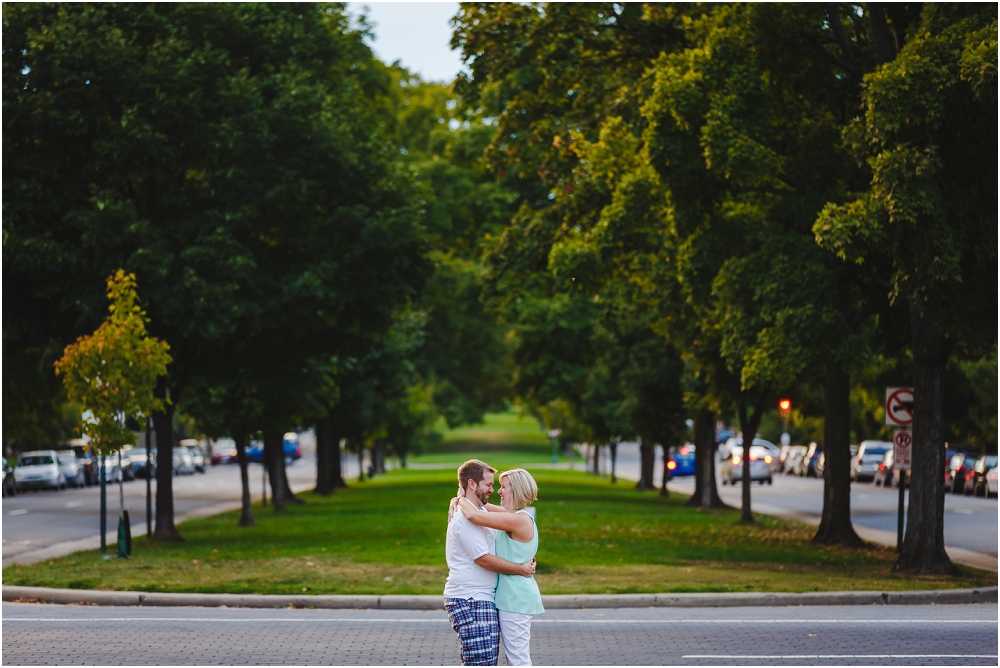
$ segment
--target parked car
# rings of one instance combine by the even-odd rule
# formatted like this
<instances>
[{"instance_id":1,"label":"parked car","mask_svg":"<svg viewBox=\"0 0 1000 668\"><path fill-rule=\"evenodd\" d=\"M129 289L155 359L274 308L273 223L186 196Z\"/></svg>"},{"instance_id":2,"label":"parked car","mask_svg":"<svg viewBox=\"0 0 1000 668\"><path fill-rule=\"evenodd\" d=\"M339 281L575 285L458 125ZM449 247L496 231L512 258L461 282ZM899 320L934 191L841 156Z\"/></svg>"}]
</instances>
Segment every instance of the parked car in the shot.
<instances>
[{"instance_id":1,"label":"parked car","mask_svg":"<svg viewBox=\"0 0 1000 668\"><path fill-rule=\"evenodd\" d=\"M761 483L773 484L771 465L774 459L772 452L763 446L752 445L750 449L750 480ZM720 473L723 484L735 484L742 481L743 469L743 447L739 445L730 447L728 456L723 459L720 465Z\"/></svg>"},{"instance_id":2,"label":"parked car","mask_svg":"<svg viewBox=\"0 0 1000 668\"><path fill-rule=\"evenodd\" d=\"M218 439L210 444L210 459L212 465L216 465L238 461L238 455L236 445L234 440L228 437Z\"/></svg>"},{"instance_id":3,"label":"parked car","mask_svg":"<svg viewBox=\"0 0 1000 668\"><path fill-rule=\"evenodd\" d=\"M672 477L677 477L690 476L695 474L695 446L691 444L685 444L678 448L670 448L667 467Z\"/></svg>"},{"instance_id":4,"label":"parked car","mask_svg":"<svg viewBox=\"0 0 1000 668\"><path fill-rule=\"evenodd\" d=\"M84 478L86 485L96 485L99 481L99 477L97 460L89 446L85 444L70 442L70 447L76 455L84 471Z\"/></svg>"},{"instance_id":5,"label":"parked car","mask_svg":"<svg viewBox=\"0 0 1000 668\"><path fill-rule=\"evenodd\" d=\"M204 473L206 470L206 458L197 439L185 439L180 441L180 445L187 448L192 457L194 468L196 472Z\"/></svg>"},{"instance_id":6,"label":"parked car","mask_svg":"<svg viewBox=\"0 0 1000 668\"><path fill-rule=\"evenodd\" d=\"M978 453L972 453L964 451L959 451L952 456L945 471L945 476L944 487L946 492L958 493L962 493L964 490L966 475L972 469Z\"/></svg>"},{"instance_id":7,"label":"parked car","mask_svg":"<svg viewBox=\"0 0 1000 668\"><path fill-rule=\"evenodd\" d=\"M178 445L173 448L173 475L193 475L195 472L193 457L186 447Z\"/></svg>"},{"instance_id":8,"label":"parked car","mask_svg":"<svg viewBox=\"0 0 1000 668\"><path fill-rule=\"evenodd\" d=\"M14 471L15 490L20 491L26 489L39 488L56 490L65 489L66 481L58 463L58 456L55 450L43 450L23 453L20 457Z\"/></svg>"},{"instance_id":9,"label":"parked car","mask_svg":"<svg viewBox=\"0 0 1000 668\"><path fill-rule=\"evenodd\" d=\"M779 472L790 475L795 474L797 468L800 462L806 454L808 450L808 446L800 445L789 445L784 453L784 460L780 462Z\"/></svg>"},{"instance_id":10,"label":"parked car","mask_svg":"<svg viewBox=\"0 0 1000 668\"><path fill-rule=\"evenodd\" d=\"M985 477L985 481L986 497L998 497L998 477L1000 474L996 466L988 471Z\"/></svg>"},{"instance_id":11,"label":"parked car","mask_svg":"<svg viewBox=\"0 0 1000 668\"><path fill-rule=\"evenodd\" d=\"M780 455L780 448L768 441L758 437L755 437L752 442L752 446L757 446L765 448L771 459L768 463L769 468L773 471L777 469L778 465L778 459ZM734 447L742 447L743 443L742 437L738 436L727 439L721 454L723 458L730 455Z\"/></svg>"},{"instance_id":12,"label":"parked car","mask_svg":"<svg viewBox=\"0 0 1000 668\"><path fill-rule=\"evenodd\" d=\"M298 443L298 436L293 432L287 432L283 438L283 449L286 466L290 465L301 457L301 449ZM259 463L263 462L263 443L259 441L252 441L246 452L249 461Z\"/></svg>"},{"instance_id":13,"label":"parked car","mask_svg":"<svg viewBox=\"0 0 1000 668\"><path fill-rule=\"evenodd\" d=\"M14 467L10 464L6 458L3 458L3 473L2 496L15 496L16 492L13 473Z\"/></svg>"},{"instance_id":14,"label":"parked car","mask_svg":"<svg viewBox=\"0 0 1000 668\"><path fill-rule=\"evenodd\" d=\"M154 449L152 453L152 461L148 462L147 449L140 446L132 449L129 453L130 466L132 470L133 478L146 478L149 473L155 478L156 472L156 450ZM150 469L148 472L147 467Z\"/></svg>"},{"instance_id":15,"label":"parked car","mask_svg":"<svg viewBox=\"0 0 1000 668\"><path fill-rule=\"evenodd\" d=\"M112 484L124 481L123 473L119 463L117 454L104 457L105 479L107 484ZM97 461L98 477L98 484L100 480L100 457Z\"/></svg>"},{"instance_id":16,"label":"parked car","mask_svg":"<svg viewBox=\"0 0 1000 668\"><path fill-rule=\"evenodd\" d=\"M134 448L130 446L122 450L120 454L121 458L117 455L112 455L121 468L121 473L124 481L131 481L135 479L135 474L133 468L131 459Z\"/></svg>"},{"instance_id":17,"label":"parked car","mask_svg":"<svg viewBox=\"0 0 1000 668\"><path fill-rule=\"evenodd\" d=\"M67 484L77 488L86 486L85 473L82 462L80 462L73 450L63 450L57 452L58 463Z\"/></svg>"},{"instance_id":18,"label":"parked car","mask_svg":"<svg viewBox=\"0 0 1000 668\"><path fill-rule=\"evenodd\" d=\"M892 449L892 443L883 441L875 441L867 440L860 443L856 454L851 460L850 477L852 481L873 480L876 467L881 463L886 452Z\"/></svg>"},{"instance_id":19,"label":"parked car","mask_svg":"<svg viewBox=\"0 0 1000 668\"><path fill-rule=\"evenodd\" d=\"M804 455L799 459L793 472L796 476L805 476L820 477L823 472L817 472L816 466L820 457L823 452L823 444L814 441L810 443Z\"/></svg>"},{"instance_id":20,"label":"parked car","mask_svg":"<svg viewBox=\"0 0 1000 668\"><path fill-rule=\"evenodd\" d=\"M997 466L997 455L983 455L977 459L966 475L963 489L965 495L986 496L985 477L988 471Z\"/></svg>"},{"instance_id":21,"label":"parked car","mask_svg":"<svg viewBox=\"0 0 1000 668\"><path fill-rule=\"evenodd\" d=\"M882 461L876 467L872 481L874 485L886 487L898 487L901 471L893 469L894 463L894 451L890 448L885 454ZM910 476L909 471L906 471L906 478L907 486L909 486Z\"/></svg>"}]
</instances>

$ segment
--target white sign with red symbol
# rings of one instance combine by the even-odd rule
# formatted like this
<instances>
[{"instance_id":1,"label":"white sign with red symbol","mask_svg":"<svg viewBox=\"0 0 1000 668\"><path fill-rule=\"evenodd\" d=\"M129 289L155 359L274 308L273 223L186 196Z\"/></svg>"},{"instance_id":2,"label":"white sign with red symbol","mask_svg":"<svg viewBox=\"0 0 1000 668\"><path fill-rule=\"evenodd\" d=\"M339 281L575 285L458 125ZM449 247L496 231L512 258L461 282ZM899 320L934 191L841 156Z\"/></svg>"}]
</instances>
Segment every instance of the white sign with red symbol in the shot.
<instances>
[{"instance_id":1,"label":"white sign with red symbol","mask_svg":"<svg viewBox=\"0 0 1000 668\"><path fill-rule=\"evenodd\" d=\"M890 387L886 389L885 414L885 424L889 426L910 427L913 422L913 409L914 395L912 387Z\"/></svg>"},{"instance_id":2,"label":"white sign with red symbol","mask_svg":"<svg viewBox=\"0 0 1000 668\"><path fill-rule=\"evenodd\" d=\"M894 448L893 455L893 470L911 470L912 441L912 433L907 430L895 430L893 434L893 444Z\"/></svg>"}]
</instances>

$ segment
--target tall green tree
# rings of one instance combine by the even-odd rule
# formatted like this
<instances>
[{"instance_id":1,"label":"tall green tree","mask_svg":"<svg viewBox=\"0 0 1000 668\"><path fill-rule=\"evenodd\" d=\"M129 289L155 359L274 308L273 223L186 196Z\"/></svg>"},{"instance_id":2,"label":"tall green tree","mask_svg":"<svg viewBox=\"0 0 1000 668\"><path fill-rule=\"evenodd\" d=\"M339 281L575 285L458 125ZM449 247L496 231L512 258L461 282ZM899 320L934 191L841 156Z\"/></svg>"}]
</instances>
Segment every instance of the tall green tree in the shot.
<instances>
[{"instance_id":1,"label":"tall green tree","mask_svg":"<svg viewBox=\"0 0 1000 668\"><path fill-rule=\"evenodd\" d=\"M4 7L3 94L6 125L4 135L4 340L15 348L52 340L64 344L99 320L100 293L86 287L118 266L136 273L143 285L153 334L171 341L175 363L157 391L166 409L154 415L158 446L157 538L179 538L173 523L171 484L172 414L195 377L223 351L242 345L255 386L291 398L298 373L278 373L262 385L264 361L277 371L299 368L330 353L341 335L385 330L397 303L414 292L425 271L416 216L407 210L385 131L392 113L386 98L391 79L338 4L143 5L124 3L113 5L24 5ZM286 415L268 417L271 434L288 424L291 401L264 401Z\"/></svg>"},{"instance_id":2,"label":"tall green tree","mask_svg":"<svg viewBox=\"0 0 1000 668\"><path fill-rule=\"evenodd\" d=\"M984 317L983 305L996 305L997 227L997 17L993 8L961 4L923 6L916 21L897 39L898 53L889 52L883 65L865 79L863 120L848 136L871 171L870 184L852 200L828 205L814 227L819 242L847 260L862 264L886 260L892 268L890 299L906 302L909 308L914 374L913 470L907 529L896 569L912 573L951 573L956 571L944 550L943 513L942 381L951 349L960 347L986 354L997 339L995 311Z\"/></svg>"}]
</instances>

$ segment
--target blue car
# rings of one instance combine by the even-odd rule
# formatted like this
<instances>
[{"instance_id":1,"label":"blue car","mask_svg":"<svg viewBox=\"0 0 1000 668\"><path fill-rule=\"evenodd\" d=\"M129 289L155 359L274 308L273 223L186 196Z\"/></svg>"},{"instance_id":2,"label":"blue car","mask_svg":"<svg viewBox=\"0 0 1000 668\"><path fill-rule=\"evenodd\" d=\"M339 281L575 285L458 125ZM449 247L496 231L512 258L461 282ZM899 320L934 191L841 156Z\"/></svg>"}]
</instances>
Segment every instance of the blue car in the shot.
<instances>
[{"instance_id":1,"label":"blue car","mask_svg":"<svg viewBox=\"0 0 1000 668\"><path fill-rule=\"evenodd\" d=\"M669 457L667 463L667 467L672 477L690 476L695 474L695 446L691 444L686 444L678 448L671 448Z\"/></svg>"},{"instance_id":2,"label":"blue car","mask_svg":"<svg viewBox=\"0 0 1000 668\"><path fill-rule=\"evenodd\" d=\"M283 449L285 457L285 463L288 465L301 458L301 449L298 440L298 436L293 432L289 432L284 435L283 442ZM259 441L253 441L246 451L247 457L250 462L262 463L263 459L263 443Z\"/></svg>"}]
</instances>

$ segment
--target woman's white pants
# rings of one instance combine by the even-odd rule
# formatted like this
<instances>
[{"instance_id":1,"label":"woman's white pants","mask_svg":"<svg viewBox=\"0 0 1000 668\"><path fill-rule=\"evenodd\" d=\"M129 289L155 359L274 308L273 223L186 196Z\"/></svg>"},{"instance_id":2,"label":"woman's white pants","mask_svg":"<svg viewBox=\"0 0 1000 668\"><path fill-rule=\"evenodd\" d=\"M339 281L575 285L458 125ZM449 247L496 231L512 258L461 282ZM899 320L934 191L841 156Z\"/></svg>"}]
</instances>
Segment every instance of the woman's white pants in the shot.
<instances>
[{"instance_id":1,"label":"woman's white pants","mask_svg":"<svg viewBox=\"0 0 1000 668\"><path fill-rule=\"evenodd\" d=\"M523 614L498 610L499 622L502 641L507 660L507 664L511 666L531 666L529 643L530 643L530 629L532 616Z\"/></svg>"}]
</instances>

